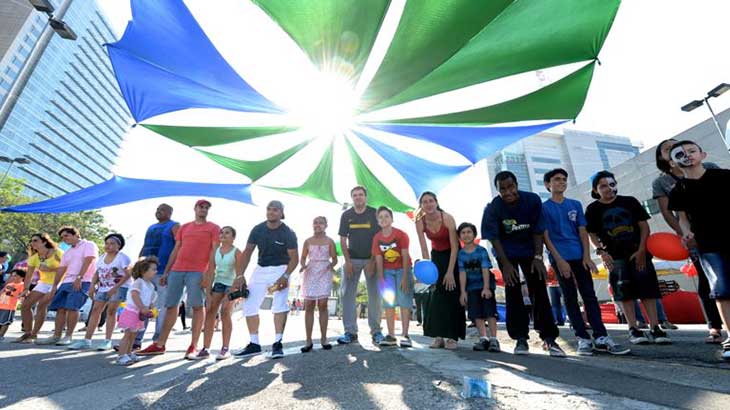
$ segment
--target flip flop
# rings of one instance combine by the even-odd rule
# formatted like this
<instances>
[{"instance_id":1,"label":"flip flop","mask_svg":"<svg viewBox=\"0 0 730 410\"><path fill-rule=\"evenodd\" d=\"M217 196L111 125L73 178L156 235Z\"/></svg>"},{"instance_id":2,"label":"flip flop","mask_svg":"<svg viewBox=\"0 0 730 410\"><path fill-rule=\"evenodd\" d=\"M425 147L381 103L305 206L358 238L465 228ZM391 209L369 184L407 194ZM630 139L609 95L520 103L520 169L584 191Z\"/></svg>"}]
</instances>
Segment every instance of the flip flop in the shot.
<instances>
[{"instance_id":1,"label":"flip flop","mask_svg":"<svg viewBox=\"0 0 730 410\"><path fill-rule=\"evenodd\" d=\"M313 348L313 344L312 344L305 346L300 349L302 353L306 353L311 351Z\"/></svg>"}]
</instances>

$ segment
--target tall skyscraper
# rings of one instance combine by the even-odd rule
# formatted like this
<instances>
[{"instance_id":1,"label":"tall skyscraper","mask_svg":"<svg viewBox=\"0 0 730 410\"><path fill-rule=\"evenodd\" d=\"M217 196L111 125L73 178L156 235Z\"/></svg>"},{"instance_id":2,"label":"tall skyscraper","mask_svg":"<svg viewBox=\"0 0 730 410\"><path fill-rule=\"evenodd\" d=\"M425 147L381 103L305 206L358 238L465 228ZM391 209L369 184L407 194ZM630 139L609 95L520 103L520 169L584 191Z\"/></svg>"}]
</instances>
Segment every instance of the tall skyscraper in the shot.
<instances>
[{"instance_id":1,"label":"tall skyscraper","mask_svg":"<svg viewBox=\"0 0 730 410\"><path fill-rule=\"evenodd\" d=\"M7 107L10 95L17 92L24 70L32 70L4 124L0 123L0 155L11 158L26 157L32 160L30 164L16 165L11 168L10 176L25 179L25 185L30 194L41 198L57 196L98 183L110 177L124 136L133 122L118 88L104 45L116 41L116 36L94 0L50 0L55 8L63 14L62 18L79 37L74 41L59 38L48 25L46 16L25 5L26 0L0 1L0 94L0 103ZM39 58L33 65L36 54Z\"/></svg>"},{"instance_id":2,"label":"tall skyscraper","mask_svg":"<svg viewBox=\"0 0 730 410\"><path fill-rule=\"evenodd\" d=\"M503 149L488 159L488 169L492 178L498 171L509 170L515 174L520 189L536 193L544 199L551 196L544 187L543 176L547 171L556 168L563 168L570 174L569 183L571 187L587 180L597 171L613 167L639 154L639 147L635 146L628 138L608 135L599 133L564 129L563 134L548 132L540 133L522 140Z\"/></svg>"}]
</instances>

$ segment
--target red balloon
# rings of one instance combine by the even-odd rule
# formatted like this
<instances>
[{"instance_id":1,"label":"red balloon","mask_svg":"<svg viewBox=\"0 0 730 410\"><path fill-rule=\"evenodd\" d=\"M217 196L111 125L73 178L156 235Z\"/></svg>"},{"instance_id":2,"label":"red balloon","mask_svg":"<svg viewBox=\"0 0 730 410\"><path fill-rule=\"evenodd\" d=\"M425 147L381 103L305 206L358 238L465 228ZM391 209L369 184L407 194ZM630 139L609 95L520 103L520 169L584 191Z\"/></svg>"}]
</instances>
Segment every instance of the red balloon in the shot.
<instances>
[{"instance_id":1,"label":"red balloon","mask_svg":"<svg viewBox=\"0 0 730 410\"><path fill-rule=\"evenodd\" d=\"M686 275L688 277L694 277L698 275L698 272L693 262L688 262L687 264L683 265L680 269L680 271Z\"/></svg>"},{"instance_id":2,"label":"red balloon","mask_svg":"<svg viewBox=\"0 0 730 410\"><path fill-rule=\"evenodd\" d=\"M666 232L658 232L650 235L647 241L647 248L650 253L657 258L669 261L680 261L685 260L689 257L689 253L682 243L681 239L677 234Z\"/></svg>"}]
</instances>

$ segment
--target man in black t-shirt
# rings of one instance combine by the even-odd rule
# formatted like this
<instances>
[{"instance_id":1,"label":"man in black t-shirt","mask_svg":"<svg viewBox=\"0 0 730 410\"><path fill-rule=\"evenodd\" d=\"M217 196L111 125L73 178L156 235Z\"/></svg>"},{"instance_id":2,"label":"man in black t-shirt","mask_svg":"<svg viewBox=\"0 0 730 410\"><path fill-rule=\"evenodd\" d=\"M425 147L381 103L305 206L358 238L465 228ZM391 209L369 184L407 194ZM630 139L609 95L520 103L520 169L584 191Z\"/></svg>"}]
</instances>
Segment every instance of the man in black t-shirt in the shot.
<instances>
[{"instance_id":1,"label":"man in black t-shirt","mask_svg":"<svg viewBox=\"0 0 730 410\"><path fill-rule=\"evenodd\" d=\"M365 187L357 186L351 190L352 207L343 213L340 222L339 233L342 252L345 259L341 285L342 292L341 301L343 309L343 322L345 333L337 340L338 344L348 344L357 340L358 330L357 323L356 298L361 272L365 272L368 295L368 321L371 335L375 344L379 344L383 338L381 330L381 307L377 276L375 274L371 250L373 238L379 229L375 209L367 205L367 191Z\"/></svg>"},{"instance_id":2,"label":"man in black t-shirt","mask_svg":"<svg viewBox=\"0 0 730 410\"><path fill-rule=\"evenodd\" d=\"M727 236L730 231L730 216L727 211L727 203L718 198L718 191L730 185L730 169L707 169L701 164L707 155L696 143L689 141L682 141L673 145L670 151L670 158L683 171L685 178L678 181L669 196L669 210L678 211L684 241L689 247L696 246L700 253L700 260L710 285L710 297L714 298L723 321L727 330L730 317L730 247ZM730 361L730 336L722 344L723 348L722 357Z\"/></svg>"},{"instance_id":3,"label":"man in black t-shirt","mask_svg":"<svg viewBox=\"0 0 730 410\"><path fill-rule=\"evenodd\" d=\"M275 342L272 347L272 358L278 358L283 357L282 339L289 311L288 298L288 279L298 263L297 239L295 233L281 221L284 217L284 207L280 201L273 200L267 206L267 220L253 228L249 236L242 258L242 269L237 275L232 289L237 289L246 284L243 274L248 266L254 248L258 248L258 262L248 284L249 295L244 303L244 313L250 336L250 343L243 349L233 354L237 356L243 356L261 353L258 335L259 321L259 308L267 293L272 292L272 303L271 310L274 315L275 333Z\"/></svg>"},{"instance_id":4,"label":"man in black t-shirt","mask_svg":"<svg viewBox=\"0 0 730 410\"><path fill-rule=\"evenodd\" d=\"M629 342L636 344L641 344L653 342L660 344L672 343L665 332L659 327L656 304L656 299L661 297L658 285L657 275L652 262L652 256L647 252L646 244L650 231L647 221L650 217L635 197L617 195L617 183L613 174L607 171L600 171L593 177L591 197L597 199L587 207L585 214L589 236L609 273L609 280L615 300L620 303L629 325ZM648 334L638 329L634 307L635 299L640 299L647 313L651 326L651 330Z\"/></svg>"}]
</instances>

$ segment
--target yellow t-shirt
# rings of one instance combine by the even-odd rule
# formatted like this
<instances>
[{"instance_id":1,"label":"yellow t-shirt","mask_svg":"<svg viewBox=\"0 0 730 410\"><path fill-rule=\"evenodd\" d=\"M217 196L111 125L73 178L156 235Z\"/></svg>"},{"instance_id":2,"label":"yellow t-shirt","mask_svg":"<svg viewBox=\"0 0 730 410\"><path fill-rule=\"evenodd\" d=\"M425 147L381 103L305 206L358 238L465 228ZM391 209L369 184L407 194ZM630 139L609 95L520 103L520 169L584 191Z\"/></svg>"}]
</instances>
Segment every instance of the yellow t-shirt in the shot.
<instances>
[{"instance_id":1,"label":"yellow t-shirt","mask_svg":"<svg viewBox=\"0 0 730 410\"><path fill-rule=\"evenodd\" d=\"M60 249L58 249L42 262L37 252L28 258L28 272L34 272L37 268L40 273L39 283L49 284L53 284L56 273L56 271L46 271L38 269L42 263L50 269L56 269L60 266L61 258L64 252Z\"/></svg>"}]
</instances>

